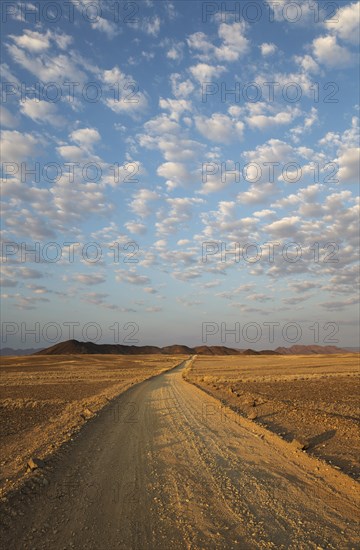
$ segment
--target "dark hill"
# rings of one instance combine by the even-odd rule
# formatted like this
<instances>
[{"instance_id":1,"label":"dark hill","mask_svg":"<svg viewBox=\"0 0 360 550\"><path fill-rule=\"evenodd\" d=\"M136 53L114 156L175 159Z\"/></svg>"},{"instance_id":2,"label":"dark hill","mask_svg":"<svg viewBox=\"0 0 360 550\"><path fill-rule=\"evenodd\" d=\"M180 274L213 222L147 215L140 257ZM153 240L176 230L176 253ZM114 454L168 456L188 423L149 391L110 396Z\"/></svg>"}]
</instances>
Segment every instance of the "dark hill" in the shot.
<instances>
[{"instance_id":1,"label":"dark hill","mask_svg":"<svg viewBox=\"0 0 360 550\"><path fill-rule=\"evenodd\" d=\"M76 340L71 340L59 343L48 348L35 353L39 355L96 354L121 354L125 355L144 354L191 355L189 354L209 355L237 355L242 353L242 350L230 348L223 346L206 346L190 347L178 344L164 347L150 346L132 346L109 344L98 344L91 342L80 342Z\"/></svg>"},{"instance_id":2,"label":"dark hill","mask_svg":"<svg viewBox=\"0 0 360 550\"><path fill-rule=\"evenodd\" d=\"M152 346L129 346L117 344L98 344L91 342L82 342L75 340L71 340L62 342L37 352L33 355L55 355L98 354L130 355L143 354L189 355L248 355L277 355L320 354L347 353L350 351L333 346L319 346L315 345L311 346L295 345L288 348L280 347L275 350L267 350L257 351L250 349L243 350L224 346L204 346L190 347L178 344L164 347Z\"/></svg>"},{"instance_id":3,"label":"dark hill","mask_svg":"<svg viewBox=\"0 0 360 550\"><path fill-rule=\"evenodd\" d=\"M325 354L348 353L350 352L346 349L343 349L336 346L331 346L309 345L294 345L288 348L284 347L278 347L275 351L283 355L306 355Z\"/></svg>"}]
</instances>

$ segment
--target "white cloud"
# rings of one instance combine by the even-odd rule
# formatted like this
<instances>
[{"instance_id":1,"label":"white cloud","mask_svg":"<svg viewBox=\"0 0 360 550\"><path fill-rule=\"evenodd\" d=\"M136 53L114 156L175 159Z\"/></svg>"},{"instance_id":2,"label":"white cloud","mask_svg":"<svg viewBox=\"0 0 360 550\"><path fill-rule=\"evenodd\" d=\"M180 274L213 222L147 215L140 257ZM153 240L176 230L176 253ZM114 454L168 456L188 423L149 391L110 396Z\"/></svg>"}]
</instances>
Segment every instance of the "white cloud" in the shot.
<instances>
[{"instance_id":1,"label":"white cloud","mask_svg":"<svg viewBox=\"0 0 360 550\"><path fill-rule=\"evenodd\" d=\"M266 57L267 56L269 56L275 53L277 49L277 46L273 43L262 43L260 46L261 54Z\"/></svg>"},{"instance_id":2,"label":"white cloud","mask_svg":"<svg viewBox=\"0 0 360 550\"><path fill-rule=\"evenodd\" d=\"M38 100L34 98L28 98L20 104L20 108L22 113L38 123L46 124L49 123L55 126L63 126L65 123L65 118L58 114L57 105L46 101Z\"/></svg>"},{"instance_id":3,"label":"white cloud","mask_svg":"<svg viewBox=\"0 0 360 550\"><path fill-rule=\"evenodd\" d=\"M148 101L144 92L140 90L136 80L130 75L125 74L117 65L112 68L113 69L101 71L101 76L104 82L110 86L114 86L114 97L108 98L105 99L105 104L114 112L118 114L127 114L130 116L136 117L144 111L145 111L148 105Z\"/></svg>"},{"instance_id":4,"label":"white cloud","mask_svg":"<svg viewBox=\"0 0 360 550\"><path fill-rule=\"evenodd\" d=\"M321 63L330 68L338 67L341 68L351 65L354 56L348 51L346 47L340 46L337 42L336 36L330 35L315 38L313 42L313 52L318 62Z\"/></svg>"},{"instance_id":5,"label":"white cloud","mask_svg":"<svg viewBox=\"0 0 360 550\"><path fill-rule=\"evenodd\" d=\"M101 17L100 16L97 20L91 23L91 27L96 30L98 30L105 33L108 37L108 38L112 38L116 36L119 33L117 25L113 22L108 20Z\"/></svg>"},{"instance_id":6,"label":"white cloud","mask_svg":"<svg viewBox=\"0 0 360 550\"><path fill-rule=\"evenodd\" d=\"M245 36L246 25L242 22L236 22L231 24L221 23L218 30L218 35L221 40L221 45L218 47L211 43L207 36L202 32L197 32L189 36L187 40L189 49L201 52L195 55L202 61L209 61L214 57L220 61L232 62L236 61L247 53L249 49L249 41Z\"/></svg>"},{"instance_id":7,"label":"white cloud","mask_svg":"<svg viewBox=\"0 0 360 550\"><path fill-rule=\"evenodd\" d=\"M312 107L310 112L304 119L303 123L291 129L290 132L292 135L293 140L297 143L299 142L301 137L306 133L310 131L314 124L318 122L318 110L314 107Z\"/></svg>"},{"instance_id":8,"label":"white cloud","mask_svg":"<svg viewBox=\"0 0 360 550\"><path fill-rule=\"evenodd\" d=\"M226 71L225 67L220 65L214 66L204 63L200 63L196 65L191 67L190 66L190 71L193 77L201 83L213 80L215 78L219 78L222 73Z\"/></svg>"},{"instance_id":9,"label":"white cloud","mask_svg":"<svg viewBox=\"0 0 360 550\"><path fill-rule=\"evenodd\" d=\"M296 56L294 57L294 61L299 65L300 65L303 70L308 73L318 74L320 70L318 65L311 55L305 54L307 55L301 56Z\"/></svg>"},{"instance_id":10,"label":"white cloud","mask_svg":"<svg viewBox=\"0 0 360 550\"><path fill-rule=\"evenodd\" d=\"M339 166L339 170L337 176L339 180L340 184L349 183L356 183L358 186L360 179L360 172L359 168L360 158L360 147L352 147L354 148L345 149L342 153L334 162Z\"/></svg>"},{"instance_id":11,"label":"white cloud","mask_svg":"<svg viewBox=\"0 0 360 550\"><path fill-rule=\"evenodd\" d=\"M149 203L158 199L159 195L155 192L148 189L143 188L138 191L133 195L133 199L130 204L129 209L142 218L151 215L153 212L153 208L149 204Z\"/></svg>"},{"instance_id":12,"label":"white cloud","mask_svg":"<svg viewBox=\"0 0 360 550\"><path fill-rule=\"evenodd\" d=\"M181 61L183 57L184 42L178 42L178 43L174 43L167 52L166 55L167 58L173 61Z\"/></svg>"},{"instance_id":13,"label":"white cloud","mask_svg":"<svg viewBox=\"0 0 360 550\"><path fill-rule=\"evenodd\" d=\"M85 150L78 146L74 145L63 145L56 148L58 152L64 160L71 162L80 162L89 155Z\"/></svg>"},{"instance_id":14,"label":"white cloud","mask_svg":"<svg viewBox=\"0 0 360 550\"><path fill-rule=\"evenodd\" d=\"M192 112L192 105L190 101L183 99L166 99L160 98L159 105L162 109L170 111L170 118L175 120L178 122L181 115L185 112Z\"/></svg>"},{"instance_id":15,"label":"white cloud","mask_svg":"<svg viewBox=\"0 0 360 550\"><path fill-rule=\"evenodd\" d=\"M124 224L127 230L131 233L141 235L146 233L147 232L147 228L144 224L131 221L129 221Z\"/></svg>"},{"instance_id":16,"label":"white cloud","mask_svg":"<svg viewBox=\"0 0 360 550\"><path fill-rule=\"evenodd\" d=\"M120 269L115 271L117 274L115 278L117 282L125 282L131 284L138 285L142 285L140 286L146 285L150 283L150 278L144 275L139 275L134 271L136 270L122 270Z\"/></svg>"},{"instance_id":17,"label":"white cloud","mask_svg":"<svg viewBox=\"0 0 360 550\"><path fill-rule=\"evenodd\" d=\"M344 41L349 42L355 45L359 44L360 30L359 32L360 24L360 2L354 2L341 7L337 11L331 19L325 21L325 26L332 31Z\"/></svg>"},{"instance_id":18,"label":"white cloud","mask_svg":"<svg viewBox=\"0 0 360 550\"><path fill-rule=\"evenodd\" d=\"M25 29L24 34L20 36L10 35L13 40L18 46L27 50L34 53L39 53L49 49L50 45L50 39L51 33L48 31L45 35L38 32Z\"/></svg>"},{"instance_id":19,"label":"white cloud","mask_svg":"<svg viewBox=\"0 0 360 550\"><path fill-rule=\"evenodd\" d=\"M177 98L185 98L189 96L195 89L193 84L191 80L187 79L182 81L181 75L177 73L173 73L170 75L170 79L173 95Z\"/></svg>"},{"instance_id":20,"label":"white cloud","mask_svg":"<svg viewBox=\"0 0 360 550\"><path fill-rule=\"evenodd\" d=\"M101 139L99 132L94 128L82 128L74 131L70 134L70 138L81 146L88 148L92 148L95 143Z\"/></svg>"},{"instance_id":21,"label":"white cloud","mask_svg":"<svg viewBox=\"0 0 360 550\"><path fill-rule=\"evenodd\" d=\"M279 192L275 184L269 182L267 183L250 185L249 190L242 192L237 195L237 201L241 204L253 204L268 203L268 201L273 199Z\"/></svg>"},{"instance_id":22,"label":"white cloud","mask_svg":"<svg viewBox=\"0 0 360 550\"><path fill-rule=\"evenodd\" d=\"M177 187L186 185L192 181L193 177L186 166L182 163L176 162L167 162L160 165L157 169L157 174L162 177L166 178L167 180L166 184L169 190L173 190Z\"/></svg>"},{"instance_id":23,"label":"white cloud","mask_svg":"<svg viewBox=\"0 0 360 550\"><path fill-rule=\"evenodd\" d=\"M220 113L214 113L210 118L199 115L195 117L195 125L199 132L206 138L216 142L224 143L228 143L232 141L242 139L244 128L244 123L240 121L236 121L224 114Z\"/></svg>"},{"instance_id":24,"label":"white cloud","mask_svg":"<svg viewBox=\"0 0 360 550\"><path fill-rule=\"evenodd\" d=\"M73 82L82 82L86 79L85 74L77 64L68 56L64 54L49 56L43 53L35 54L32 55L23 49L14 44L8 46L9 53L13 60L25 69L34 75L44 83L55 82L61 84L66 80Z\"/></svg>"},{"instance_id":25,"label":"white cloud","mask_svg":"<svg viewBox=\"0 0 360 550\"><path fill-rule=\"evenodd\" d=\"M158 35L160 30L161 22L160 18L158 16L154 16L153 18L148 20L144 22L144 29L146 33L152 36L156 36Z\"/></svg>"},{"instance_id":26,"label":"white cloud","mask_svg":"<svg viewBox=\"0 0 360 550\"><path fill-rule=\"evenodd\" d=\"M300 222L300 218L297 216L286 216L279 220L273 222L266 227L266 231L267 229L272 237L285 238L292 236L295 232L296 224Z\"/></svg>"},{"instance_id":27,"label":"white cloud","mask_svg":"<svg viewBox=\"0 0 360 550\"><path fill-rule=\"evenodd\" d=\"M36 156L38 149L39 140L31 134L17 131L6 130L1 133L2 151L2 157L4 162L19 162L23 161L27 158Z\"/></svg>"},{"instance_id":28,"label":"white cloud","mask_svg":"<svg viewBox=\"0 0 360 550\"><path fill-rule=\"evenodd\" d=\"M112 38L118 34L118 27L112 20L108 20L101 16L105 7L100 5L101 11L97 9L93 10L90 8L98 5L90 0L71 0L75 7L83 14L85 9L87 15L86 19L91 23L91 27L96 30L103 32L109 37L107 38Z\"/></svg>"},{"instance_id":29,"label":"white cloud","mask_svg":"<svg viewBox=\"0 0 360 550\"><path fill-rule=\"evenodd\" d=\"M100 284L106 281L106 279L103 275L99 274L91 274L93 275L85 274L76 274L72 275L72 280L74 280L82 284L87 285L93 285Z\"/></svg>"},{"instance_id":30,"label":"white cloud","mask_svg":"<svg viewBox=\"0 0 360 550\"><path fill-rule=\"evenodd\" d=\"M156 223L157 234L161 235L176 234L180 229L182 224L189 222L192 218L193 207L200 204L203 204L203 199L184 197L179 197L175 198L168 198L166 201L170 207L167 218L160 214L161 222ZM177 254L177 258L179 259L179 254Z\"/></svg>"},{"instance_id":31,"label":"white cloud","mask_svg":"<svg viewBox=\"0 0 360 550\"><path fill-rule=\"evenodd\" d=\"M230 24L222 23L219 28L219 37L223 40L223 44L218 48L216 48L215 53L216 57L220 60L232 61L236 61L247 53L249 48L249 40L244 36L245 28L245 24L241 22Z\"/></svg>"},{"instance_id":32,"label":"white cloud","mask_svg":"<svg viewBox=\"0 0 360 550\"><path fill-rule=\"evenodd\" d=\"M300 116L301 112L300 109L288 107L287 110L279 112L274 115L263 115L265 114L254 115L246 118L246 121L250 127L254 128L263 129L272 126L290 124L296 117Z\"/></svg>"},{"instance_id":33,"label":"white cloud","mask_svg":"<svg viewBox=\"0 0 360 550\"><path fill-rule=\"evenodd\" d=\"M156 37L159 33L161 28L161 21L160 17L156 15L152 17L144 17L138 18L137 22L131 23L127 23L134 28L142 31L150 36Z\"/></svg>"}]
</instances>

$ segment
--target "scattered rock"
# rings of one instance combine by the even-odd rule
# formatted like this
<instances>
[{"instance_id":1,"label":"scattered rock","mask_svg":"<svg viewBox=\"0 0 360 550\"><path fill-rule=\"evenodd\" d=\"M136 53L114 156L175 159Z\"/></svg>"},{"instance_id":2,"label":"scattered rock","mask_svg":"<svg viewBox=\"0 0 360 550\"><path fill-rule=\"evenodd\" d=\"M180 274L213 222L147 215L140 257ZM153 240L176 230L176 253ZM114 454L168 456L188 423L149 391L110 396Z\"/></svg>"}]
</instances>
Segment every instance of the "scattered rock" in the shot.
<instances>
[{"instance_id":1,"label":"scattered rock","mask_svg":"<svg viewBox=\"0 0 360 550\"><path fill-rule=\"evenodd\" d=\"M82 420L86 420L94 416L93 410L92 412L89 408L85 408L81 414L79 415L84 419Z\"/></svg>"},{"instance_id":2,"label":"scattered rock","mask_svg":"<svg viewBox=\"0 0 360 550\"><path fill-rule=\"evenodd\" d=\"M45 466L45 464L42 460L35 457L31 457L27 464L27 471L33 471L39 468L44 468Z\"/></svg>"},{"instance_id":3,"label":"scattered rock","mask_svg":"<svg viewBox=\"0 0 360 550\"><path fill-rule=\"evenodd\" d=\"M249 418L247 419L254 420L256 419L258 415L257 415L256 411L250 411L252 412L248 413L247 417Z\"/></svg>"},{"instance_id":4,"label":"scattered rock","mask_svg":"<svg viewBox=\"0 0 360 550\"><path fill-rule=\"evenodd\" d=\"M301 450L305 450L309 448L309 444L307 441L298 439L293 439L291 443L292 446L296 448L294 449Z\"/></svg>"}]
</instances>

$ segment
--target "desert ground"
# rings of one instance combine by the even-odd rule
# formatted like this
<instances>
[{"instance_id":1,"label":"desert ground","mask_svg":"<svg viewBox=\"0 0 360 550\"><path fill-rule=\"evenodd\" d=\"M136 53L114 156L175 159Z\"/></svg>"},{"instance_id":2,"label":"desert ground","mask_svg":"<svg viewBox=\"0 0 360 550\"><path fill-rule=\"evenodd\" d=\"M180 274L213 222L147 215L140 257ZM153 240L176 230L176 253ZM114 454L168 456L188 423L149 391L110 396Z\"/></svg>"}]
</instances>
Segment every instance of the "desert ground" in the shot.
<instances>
[{"instance_id":1,"label":"desert ground","mask_svg":"<svg viewBox=\"0 0 360 550\"><path fill-rule=\"evenodd\" d=\"M27 462L33 456L42 459L55 451L66 441L73 437L92 414L97 412L116 396L123 392L131 386L178 364L182 359L166 356L134 356L130 357L118 356L94 355L33 356L1 358L0 377L0 431L1 439L0 462L1 466L0 495L19 485L26 476ZM131 405L124 413L131 415Z\"/></svg>"},{"instance_id":2,"label":"desert ground","mask_svg":"<svg viewBox=\"0 0 360 550\"><path fill-rule=\"evenodd\" d=\"M321 436L326 444L336 436L323 433L338 430L338 416L356 418L355 384L358 374L355 356L327 357L193 357L183 361L178 357L59 357L8 359L7 388L9 399L40 400L36 387L49 385L48 400L64 400L62 412L71 404L77 416L99 403L98 413L83 420L80 429L51 454L44 454L44 465L24 477L21 484L5 494L0 503L2 522L0 533L4 546L10 550L26 549L37 550L126 550L193 550L207 549L356 550L360 544L358 521L360 513L359 484L353 477L314 455L314 438ZM25 450L28 435L51 433L49 415L39 413L40 423L26 431L26 415L18 415L15 407L13 427L23 426L22 438ZM302 414L313 399L323 415L334 416L332 423L319 424L313 435ZM301 424L312 441L306 451L290 442ZM285 409L283 402L295 412L283 417L294 426L282 429L289 437L273 433ZM51 419L60 425L64 416L56 404ZM271 401L272 410L264 420L260 416L266 401ZM347 439L346 451L350 452L356 440ZM242 395L252 397L242 411ZM236 414L230 402L234 397L240 409ZM348 401L341 386L347 381ZM15 449L21 440L13 433ZM102 409L104 394L110 401ZM39 359L44 360L45 374L40 367ZM63 431L53 432L53 442ZM251 420L253 408L260 414ZM318 386L308 390L308 385L317 382ZM87 388L86 381L99 384ZM57 376L59 389L53 382Z\"/></svg>"},{"instance_id":3,"label":"desert ground","mask_svg":"<svg viewBox=\"0 0 360 550\"><path fill-rule=\"evenodd\" d=\"M212 358L198 357L188 375L188 379L228 405L235 411L266 427L289 442L308 445L306 452L327 461L356 479L360 479L360 434L359 430L360 412L360 372L359 353L341 355L285 356L216 357Z\"/></svg>"}]
</instances>

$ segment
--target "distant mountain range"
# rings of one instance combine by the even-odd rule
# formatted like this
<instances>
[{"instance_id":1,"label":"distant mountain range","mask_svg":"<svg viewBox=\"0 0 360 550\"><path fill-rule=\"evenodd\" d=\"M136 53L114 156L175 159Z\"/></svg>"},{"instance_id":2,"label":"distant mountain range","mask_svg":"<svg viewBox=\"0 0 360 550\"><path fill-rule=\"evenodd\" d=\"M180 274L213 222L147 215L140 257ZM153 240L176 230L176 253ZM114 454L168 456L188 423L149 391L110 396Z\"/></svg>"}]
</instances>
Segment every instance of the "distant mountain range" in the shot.
<instances>
[{"instance_id":1,"label":"distant mountain range","mask_svg":"<svg viewBox=\"0 0 360 550\"><path fill-rule=\"evenodd\" d=\"M7 347L5 348L0 349L0 356L18 356L31 355L40 351L42 351L43 348L38 349L40 348L34 349L35 348L25 349L15 349Z\"/></svg>"},{"instance_id":2,"label":"distant mountain range","mask_svg":"<svg viewBox=\"0 0 360 550\"><path fill-rule=\"evenodd\" d=\"M256 351L252 349L239 349L222 346L203 346L190 347L183 345L174 345L162 347L154 346L132 346L109 344L98 344L91 342L82 342L75 340L68 340L44 349L21 349L3 348L0 352L1 356L46 355L106 354L121 355L154 354L175 355L240 355L306 355L329 354L358 352L359 348L340 348L336 346L302 345L294 345L288 348L284 347L279 347L274 350L266 350Z\"/></svg>"}]
</instances>

